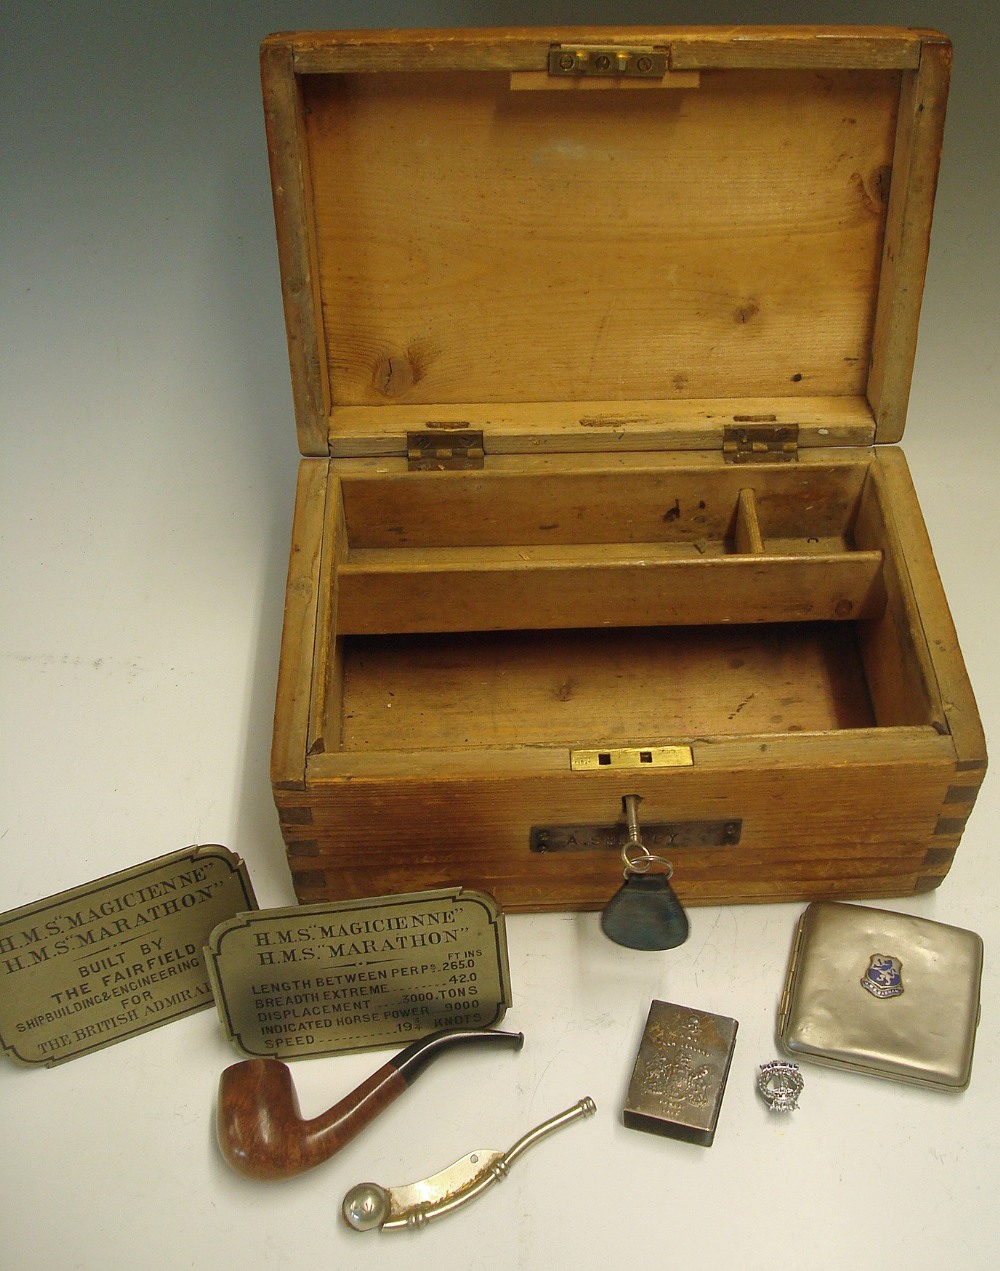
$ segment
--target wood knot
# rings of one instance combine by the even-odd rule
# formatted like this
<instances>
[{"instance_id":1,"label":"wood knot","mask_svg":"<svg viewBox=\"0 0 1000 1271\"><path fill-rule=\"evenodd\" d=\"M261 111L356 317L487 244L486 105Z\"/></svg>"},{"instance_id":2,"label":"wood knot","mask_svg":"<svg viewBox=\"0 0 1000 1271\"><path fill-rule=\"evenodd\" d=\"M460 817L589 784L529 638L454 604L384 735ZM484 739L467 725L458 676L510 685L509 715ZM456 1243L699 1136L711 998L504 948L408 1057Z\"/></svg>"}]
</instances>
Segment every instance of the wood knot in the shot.
<instances>
[{"instance_id":1,"label":"wood knot","mask_svg":"<svg viewBox=\"0 0 1000 1271\"><path fill-rule=\"evenodd\" d=\"M870 172L866 181L859 172L853 172L850 177L850 183L865 212L873 217L881 217L888 200L891 177L891 166L883 165Z\"/></svg>"},{"instance_id":2,"label":"wood knot","mask_svg":"<svg viewBox=\"0 0 1000 1271\"><path fill-rule=\"evenodd\" d=\"M734 312L734 318L737 323L744 324L750 322L759 312L759 305L755 300L749 299L737 307Z\"/></svg>"},{"instance_id":3,"label":"wood knot","mask_svg":"<svg viewBox=\"0 0 1000 1271\"><path fill-rule=\"evenodd\" d=\"M408 357L395 355L387 355L378 361L373 376L374 385L380 394L387 397L400 397L412 387L419 377L418 371Z\"/></svg>"},{"instance_id":4,"label":"wood knot","mask_svg":"<svg viewBox=\"0 0 1000 1271\"><path fill-rule=\"evenodd\" d=\"M555 687L554 694L557 701L564 702L568 702L574 697L577 685L577 682L575 678L570 677Z\"/></svg>"}]
</instances>

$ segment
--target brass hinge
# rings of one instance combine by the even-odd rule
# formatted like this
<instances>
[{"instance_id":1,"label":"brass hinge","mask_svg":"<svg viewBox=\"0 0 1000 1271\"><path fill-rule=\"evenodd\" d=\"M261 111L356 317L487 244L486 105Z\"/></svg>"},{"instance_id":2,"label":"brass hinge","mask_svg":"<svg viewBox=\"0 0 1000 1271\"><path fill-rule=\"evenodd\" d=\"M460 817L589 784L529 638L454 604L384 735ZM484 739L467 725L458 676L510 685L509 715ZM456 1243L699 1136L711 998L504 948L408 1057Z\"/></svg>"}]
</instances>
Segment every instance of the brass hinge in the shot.
<instances>
[{"instance_id":1,"label":"brass hinge","mask_svg":"<svg viewBox=\"0 0 1000 1271\"><path fill-rule=\"evenodd\" d=\"M740 422L724 427L723 447L724 461L728 463L744 464L798 461L798 424L764 424Z\"/></svg>"},{"instance_id":2,"label":"brass hinge","mask_svg":"<svg viewBox=\"0 0 1000 1271\"><path fill-rule=\"evenodd\" d=\"M408 471L440 471L482 469L484 465L484 440L482 430L466 430L440 433L422 432L407 432L407 438Z\"/></svg>"},{"instance_id":3,"label":"brass hinge","mask_svg":"<svg viewBox=\"0 0 1000 1271\"><path fill-rule=\"evenodd\" d=\"M656 50L652 48L557 45L550 48L548 56L548 74L562 76L599 76L661 79L668 71L668 54L666 50Z\"/></svg>"}]
</instances>

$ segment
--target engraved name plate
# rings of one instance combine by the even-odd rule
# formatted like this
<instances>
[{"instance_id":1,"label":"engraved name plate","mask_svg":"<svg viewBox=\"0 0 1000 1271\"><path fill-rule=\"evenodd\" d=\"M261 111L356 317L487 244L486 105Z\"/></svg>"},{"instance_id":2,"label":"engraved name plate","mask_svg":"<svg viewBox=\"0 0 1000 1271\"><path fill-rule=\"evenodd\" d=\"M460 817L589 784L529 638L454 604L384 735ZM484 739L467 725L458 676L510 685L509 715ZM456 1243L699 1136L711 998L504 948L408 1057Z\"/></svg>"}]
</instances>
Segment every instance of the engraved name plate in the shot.
<instances>
[{"instance_id":1,"label":"engraved name plate","mask_svg":"<svg viewBox=\"0 0 1000 1271\"><path fill-rule=\"evenodd\" d=\"M211 1006L213 1000L202 949L212 929L225 918L257 904L244 864L224 846L192 846L0 915L0 1043L5 1054L20 1064L52 1066Z\"/></svg>"},{"instance_id":2,"label":"engraved name plate","mask_svg":"<svg viewBox=\"0 0 1000 1271\"><path fill-rule=\"evenodd\" d=\"M439 1029L487 1027L500 1021L511 1001L504 917L493 898L483 893L455 888L336 903L325 903L261 911L225 921L212 932L205 954L223 1028L238 1051L246 1056L291 1059L402 1045Z\"/></svg>"}]
</instances>

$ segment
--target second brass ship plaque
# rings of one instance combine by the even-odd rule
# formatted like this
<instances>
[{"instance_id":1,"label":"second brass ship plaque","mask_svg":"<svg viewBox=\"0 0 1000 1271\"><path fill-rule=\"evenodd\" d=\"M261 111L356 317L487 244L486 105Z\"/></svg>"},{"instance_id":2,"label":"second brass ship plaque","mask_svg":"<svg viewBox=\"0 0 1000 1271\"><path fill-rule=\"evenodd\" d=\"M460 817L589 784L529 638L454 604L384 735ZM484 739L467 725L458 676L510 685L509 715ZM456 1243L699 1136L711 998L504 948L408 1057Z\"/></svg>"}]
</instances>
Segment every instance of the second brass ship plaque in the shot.
<instances>
[{"instance_id":1,"label":"second brass ship plaque","mask_svg":"<svg viewBox=\"0 0 1000 1271\"><path fill-rule=\"evenodd\" d=\"M500 1021L511 1001L504 916L491 896L457 888L350 901L282 908L241 915L218 926L209 939L206 958L223 1027L238 1051L248 1057L275 1057L283 1060L397 1046L441 1029L488 1027Z\"/></svg>"}]
</instances>

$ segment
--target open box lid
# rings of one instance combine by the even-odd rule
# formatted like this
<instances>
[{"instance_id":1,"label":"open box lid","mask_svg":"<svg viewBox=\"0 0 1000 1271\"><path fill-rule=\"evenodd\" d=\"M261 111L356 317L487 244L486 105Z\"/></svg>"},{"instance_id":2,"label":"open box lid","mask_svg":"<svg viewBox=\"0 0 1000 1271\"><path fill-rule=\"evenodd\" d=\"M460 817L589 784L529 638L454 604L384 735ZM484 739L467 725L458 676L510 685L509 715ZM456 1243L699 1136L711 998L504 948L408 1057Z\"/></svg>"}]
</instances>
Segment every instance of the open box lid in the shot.
<instances>
[{"instance_id":1,"label":"open box lid","mask_svg":"<svg viewBox=\"0 0 1000 1271\"><path fill-rule=\"evenodd\" d=\"M273 35L262 46L263 81L282 281L300 450L304 455L405 455L408 433L443 439L482 429L485 453L732 448L734 431L774 435L779 453L799 445L867 444L900 439L906 415L950 71L950 44L935 32L884 28L694 28L690 27L307 33Z\"/></svg>"}]
</instances>

